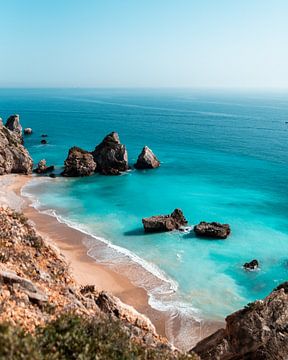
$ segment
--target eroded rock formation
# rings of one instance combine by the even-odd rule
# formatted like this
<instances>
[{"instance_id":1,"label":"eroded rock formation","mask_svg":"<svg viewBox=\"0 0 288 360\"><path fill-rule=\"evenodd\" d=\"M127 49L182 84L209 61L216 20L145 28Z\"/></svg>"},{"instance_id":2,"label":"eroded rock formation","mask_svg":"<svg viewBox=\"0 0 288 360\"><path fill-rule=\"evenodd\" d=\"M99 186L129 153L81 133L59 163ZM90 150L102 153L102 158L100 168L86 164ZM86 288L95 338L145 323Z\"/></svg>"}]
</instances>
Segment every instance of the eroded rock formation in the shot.
<instances>
[{"instance_id":1,"label":"eroded rock formation","mask_svg":"<svg viewBox=\"0 0 288 360\"><path fill-rule=\"evenodd\" d=\"M15 114L13 115L12 115L8 118L5 127L6 125L6 128L13 132L18 140L23 144L23 142L22 127L20 123L20 119L19 115Z\"/></svg>"},{"instance_id":2,"label":"eroded rock formation","mask_svg":"<svg viewBox=\"0 0 288 360\"><path fill-rule=\"evenodd\" d=\"M245 270L256 270L259 266L259 262L255 259L253 259L253 260L244 264L243 266Z\"/></svg>"},{"instance_id":3,"label":"eroded rock formation","mask_svg":"<svg viewBox=\"0 0 288 360\"><path fill-rule=\"evenodd\" d=\"M128 170L128 156L127 151L125 145L121 144L118 133L112 132L104 138L102 142L98 145L92 153L94 160L97 164L97 168L96 171L102 174L107 175L118 175Z\"/></svg>"},{"instance_id":4,"label":"eroded rock formation","mask_svg":"<svg viewBox=\"0 0 288 360\"><path fill-rule=\"evenodd\" d=\"M47 167L47 163L45 159L43 159L39 161L37 167L34 171L35 173L40 174L44 174L54 171L54 165L48 166Z\"/></svg>"},{"instance_id":5,"label":"eroded rock formation","mask_svg":"<svg viewBox=\"0 0 288 360\"><path fill-rule=\"evenodd\" d=\"M156 168L160 166L160 162L152 151L149 147L145 146L142 150L142 151L138 157L136 164L133 166L137 169L151 169Z\"/></svg>"},{"instance_id":6,"label":"eroded rock formation","mask_svg":"<svg viewBox=\"0 0 288 360\"><path fill-rule=\"evenodd\" d=\"M268 296L263 300L255 301L244 308L230 315L226 319L226 328L219 330L210 336L199 342L193 350L200 356L202 360L238 360L242 359L257 360L288 360L288 288L286 283L278 287Z\"/></svg>"},{"instance_id":7,"label":"eroded rock formation","mask_svg":"<svg viewBox=\"0 0 288 360\"><path fill-rule=\"evenodd\" d=\"M221 239L226 239L227 237L230 233L231 232L230 227L228 224L221 224L217 222L212 222L210 223L202 221L197 225L194 226L194 232L195 232L197 236L210 238Z\"/></svg>"},{"instance_id":8,"label":"eroded rock formation","mask_svg":"<svg viewBox=\"0 0 288 360\"><path fill-rule=\"evenodd\" d=\"M72 147L69 151L68 156L64 163L65 168L62 174L63 176L72 177L76 177L89 176L93 174L96 168L96 164L91 153L82 149L78 147Z\"/></svg>"},{"instance_id":9,"label":"eroded rock formation","mask_svg":"<svg viewBox=\"0 0 288 360\"><path fill-rule=\"evenodd\" d=\"M32 160L28 152L25 148L21 143L19 137L19 132L10 130L4 126L0 120L0 175L12 173L17 173L28 174L32 172L32 168L33 164ZM11 119L10 124L13 129L13 122ZM14 126L16 123L14 121Z\"/></svg>"},{"instance_id":10,"label":"eroded rock formation","mask_svg":"<svg viewBox=\"0 0 288 360\"><path fill-rule=\"evenodd\" d=\"M146 218L143 218L142 221L144 228L145 232L163 232L175 230L179 229L187 225L187 221L183 214L183 213L180 209L176 209L169 215L159 215Z\"/></svg>"}]
</instances>

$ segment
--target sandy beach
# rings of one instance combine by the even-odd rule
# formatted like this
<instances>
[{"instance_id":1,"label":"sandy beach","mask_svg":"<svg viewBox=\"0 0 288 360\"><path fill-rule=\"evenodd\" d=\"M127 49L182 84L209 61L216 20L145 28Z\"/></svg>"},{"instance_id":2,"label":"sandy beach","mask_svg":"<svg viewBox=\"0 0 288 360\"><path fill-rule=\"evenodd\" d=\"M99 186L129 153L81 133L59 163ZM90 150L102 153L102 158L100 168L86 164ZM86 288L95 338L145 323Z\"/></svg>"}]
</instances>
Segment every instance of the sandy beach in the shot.
<instances>
[{"instance_id":1,"label":"sandy beach","mask_svg":"<svg viewBox=\"0 0 288 360\"><path fill-rule=\"evenodd\" d=\"M157 331L160 335L165 336L171 341L171 322L169 318L169 313L155 310L149 305L147 292L142 288L136 286L126 277L104 265L96 263L96 261L87 255L87 249L83 243L87 236L81 232L63 223L58 222L57 218L39 212L32 206L29 198L21 196L21 188L34 177L30 176L8 175L1 178L0 201L0 205L6 205L21 211L33 222L36 229L49 243L57 247L64 256L69 266L74 277L79 284L84 285L90 284L95 286L100 290L104 290L120 298L123 302L132 306L138 311L148 317L155 326ZM194 321L191 325L189 333L189 340L173 344L186 350L199 340L207 336L222 326L224 323L211 321L200 322ZM177 319L173 321L173 331L178 335L181 331L181 324ZM170 323L170 327L169 334L167 334L167 324ZM177 337L172 336L172 339Z\"/></svg>"}]
</instances>

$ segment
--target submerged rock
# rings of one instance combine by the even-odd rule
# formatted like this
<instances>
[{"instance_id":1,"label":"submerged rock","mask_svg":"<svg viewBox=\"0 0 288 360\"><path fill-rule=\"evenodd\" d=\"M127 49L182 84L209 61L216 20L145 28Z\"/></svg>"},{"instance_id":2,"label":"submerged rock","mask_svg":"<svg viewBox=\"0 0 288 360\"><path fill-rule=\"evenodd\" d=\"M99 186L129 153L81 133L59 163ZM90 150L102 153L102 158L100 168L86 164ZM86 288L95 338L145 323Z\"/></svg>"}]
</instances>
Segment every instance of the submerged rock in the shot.
<instances>
[{"instance_id":1,"label":"submerged rock","mask_svg":"<svg viewBox=\"0 0 288 360\"><path fill-rule=\"evenodd\" d=\"M288 359L288 331L287 327L288 321L288 295L287 286L284 285L275 289L272 293L263 300L253 302L243 309L236 312L230 315L226 318L226 328L219 330L210 336L199 342L192 350L200 356L202 360L236 360L240 359L259 360L284 360Z\"/></svg>"},{"instance_id":2,"label":"submerged rock","mask_svg":"<svg viewBox=\"0 0 288 360\"><path fill-rule=\"evenodd\" d=\"M91 153L88 152L78 147L72 147L69 151L68 156L64 163L65 168L62 174L63 176L72 177L85 176L89 176L94 173L94 172L96 168L96 164Z\"/></svg>"},{"instance_id":3,"label":"submerged rock","mask_svg":"<svg viewBox=\"0 0 288 360\"><path fill-rule=\"evenodd\" d=\"M254 270L258 268L259 266L259 264L257 260L255 259L251 261L246 263L243 265L244 269L249 270Z\"/></svg>"},{"instance_id":4,"label":"submerged rock","mask_svg":"<svg viewBox=\"0 0 288 360\"><path fill-rule=\"evenodd\" d=\"M13 115L12 115L8 118L5 127L14 133L19 141L23 144L22 127L20 123L20 119L19 115L15 114Z\"/></svg>"},{"instance_id":5,"label":"submerged rock","mask_svg":"<svg viewBox=\"0 0 288 360\"><path fill-rule=\"evenodd\" d=\"M33 132L32 128L25 128L24 130L24 134L27 135L31 135Z\"/></svg>"},{"instance_id":6,"label":"submerged rock","mask_svg":"<svg viewBox=\"0 0 288 360\"><path fill-rule=\"evenodd\" d=\"M42 141L41 139L41 144L47 144L47 140L43 139Z\"/></svg>"},{"instance_id":7,"label":"submerged rock","mask_svg":"<svg viewBox=\"0 0 288 360\"><path fill-rule=\"evenodd\" d=\"M149 147L145 146L142 150L142 151L138 157L136 164L133 166L137 169L151 169L156 168L160 166L160 162L152 151Z\"/></svg>"},{"instance_id":8,"label":"submerged rock","mask_svg":"<svg viewBox=\"0 0 288 360\"><path fill-rule=\"evenodd\" d=\"M48 137L48 135L46 134L42 134L41 137L44 138Z\"/></svg>"},{"instance_id":9,"label":"submerged rock","mask_svg":"<svg viewBox=\"0 0 288 360\"><path fill-rule=\"evenodd\" d=\"M187 221L183 214L183 213L180 209L176 209L169 215L162 215L154 216L147 218L143 218L142 221L144 228L145 232L163 232L175 230L187 225Z\"/></svg>"},{"instance_id":10,"label":"submerged rock","mask_svg":"<svg viewBox=\"0 0 288 360\"><path fill-rule=\"evenodd\" d=\"M97 172L106 175L117 175L128 170L128 156L127 151L125 145L121 144L118 133L112 132L104 138L102 142L98 145L92 153L94 160L97 165Z\"/></svg>"},{"instance_id":11,"label":"submerged rock","mask_svg":"<svg viewBox=\"0 0 288 360\"><path fill-rule=\"evenodd\" d=\"M47 165L46 161L47 160L43 159L41 160L40 160L37 167L34 171L35 173L39 174L43 174L54 171L54 165L48 166Z\"/></svg>"},{"instance_id":12,"label":"submerged rock","mask_svg":"<svg viewBox=\"0 0 288 360\"><path fill-rule=\"evenodd\" d=\"M196 234L198 236L211 238L226 239L227 237L230 233L231 232L230 227L228 224L221 224L217 222L212 222L210 223L202 221L198 225L194 226L194 231Z\"/></svg>"},{"instance_id":13,"label":"submerged rock","mask_svg":"<svg viewBox=\"0 0 288 360\"><path fill-rule=\"evenodd\" d=\"M17 173L28 174L32 172L32 168L33 164L32 160L28 152L24 146L20 143L18 134L13 131L11 131L0 123L0 175L12 173Z\"/></svg>"}]
</instances>

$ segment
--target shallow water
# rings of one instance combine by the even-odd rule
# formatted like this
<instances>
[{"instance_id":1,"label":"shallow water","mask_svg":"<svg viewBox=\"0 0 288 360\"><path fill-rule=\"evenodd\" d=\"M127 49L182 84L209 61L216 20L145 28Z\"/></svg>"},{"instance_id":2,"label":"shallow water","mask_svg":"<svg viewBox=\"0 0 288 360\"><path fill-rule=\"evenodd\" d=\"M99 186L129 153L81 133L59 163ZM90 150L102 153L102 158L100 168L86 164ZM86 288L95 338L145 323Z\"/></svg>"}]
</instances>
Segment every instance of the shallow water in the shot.
<instances>
[{"instance_id":1,"label":"shallow water","mask_svg":"<svg viewBox=\"0 0 288 360\"><path fill-rule=\"evenodd\" d=\"M160 169L150 171L131 171L120 177L93 176L81 179L47 179L43 182L36 181L25 188L25 192L36 196L42 210L54 209L58 216L85 231L112 243L114 247L103 247L102 251L93 251L93 244L89 242L90 255L99 261L116 263L135 261L157 277L146 276L131 270L128 275L150 292L150 302L154 307L166 309L173 306L203 319L220 319L248 302L264 296L279 283L287 279L288 267L288 224L287 220L288 200L287 184L288 170L287 161L288 93L225 92L186 90L96 90L91 89L25 90L1 89L0 108L3 119L13 112L20 113L23 126L33 128L34 134L26 139L26 144L35 162L43 158L56 165L59 173L70 146L77 145L91 151L111 130L119 132L121 140L128 147L129 161L132 165L144 145L150 146L162 162ZM201 220L226 222L231 225L232 234L227 240L219 241L196 239L192 233L143 234L141 217L170 212L177 207L182 208L191 226ZM257 257L261 267L259 271L245 272L241 264ZM40 145L41 133L49 134L47 145Z\"/></svg>"}]
</instances>

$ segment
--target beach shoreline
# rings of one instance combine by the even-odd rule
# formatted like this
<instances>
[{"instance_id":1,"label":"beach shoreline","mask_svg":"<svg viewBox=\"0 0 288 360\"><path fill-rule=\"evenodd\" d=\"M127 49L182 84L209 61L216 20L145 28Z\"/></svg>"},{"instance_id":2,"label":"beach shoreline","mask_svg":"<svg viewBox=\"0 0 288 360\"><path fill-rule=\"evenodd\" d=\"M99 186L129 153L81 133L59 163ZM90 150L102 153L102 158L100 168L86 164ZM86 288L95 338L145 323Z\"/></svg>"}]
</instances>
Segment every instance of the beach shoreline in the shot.
<instances>
[{"instance_id":1,"label":"beach shoreline","mask_svg":"<svg viewBox=\"0 0 288 360\"><path fill-rule=\"evenodd\" d=\"M22 195L21 190L34 177L30 176L12 175L6 175L1 180L2 184L0 196L0 205L4 204L21 211L32 221L36 229L43 238L58 249L64 256L76 281L81 285L95 285L97 289L109 292L120 299L123 302L133 307L139 312L148 317L154 325L158 334L167 337L169 341L174 343L175 346L185 350L223 326L223 322L211 321L191 322L191 333L189 330L189 341L183 341L183 333L181 336L183 342L172 341L180 337L172 335L173 331L179 335L181 332L181 321L176 319L173 320L172 330L168 333L167 324L171 324L169 312L157 310L150 306L148 292L143 288L135 285L127 276L115 271L106 265L97 263L93 258L88 255L88 250L84 243L87 237L84 233L63 223L58 221L56 217L40 212L32 206L31 199Z\"/></svg>"}]
</instances>

